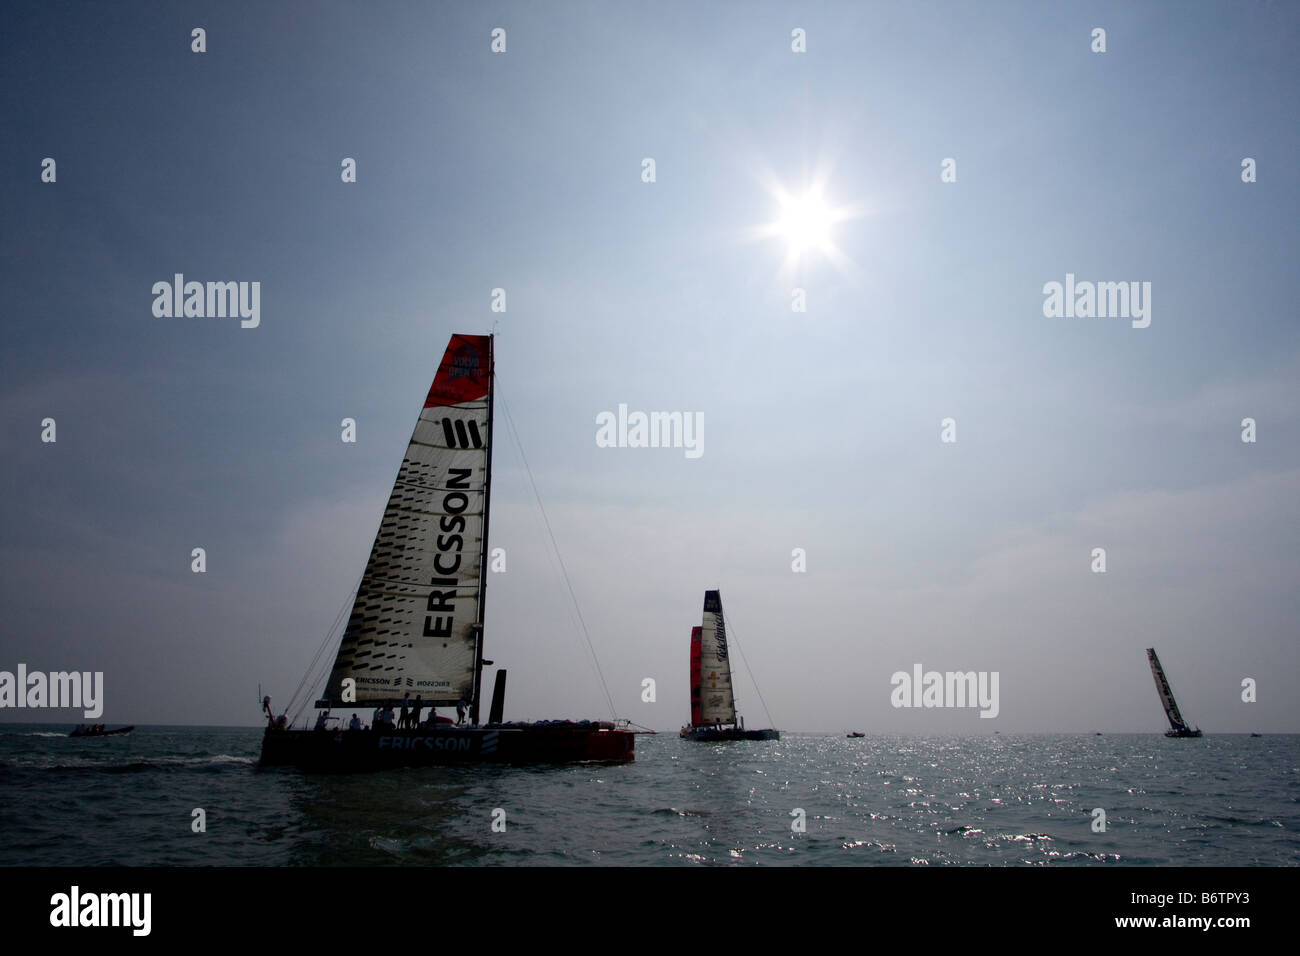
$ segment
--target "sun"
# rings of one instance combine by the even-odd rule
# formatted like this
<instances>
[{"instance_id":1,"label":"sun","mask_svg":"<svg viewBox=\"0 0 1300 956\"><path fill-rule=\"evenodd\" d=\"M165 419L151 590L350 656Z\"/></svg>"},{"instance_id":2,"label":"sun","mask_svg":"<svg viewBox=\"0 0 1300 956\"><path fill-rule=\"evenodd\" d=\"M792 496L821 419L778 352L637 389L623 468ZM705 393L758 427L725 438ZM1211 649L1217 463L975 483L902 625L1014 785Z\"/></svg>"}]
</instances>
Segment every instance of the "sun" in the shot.
<instances>
[{"instance_id":1,"label":"sun","mask_svg":"<svg viewBox=\"0 0 1300 956\"><path fill-rule=\"evenodd\" d=\"M785 258L780 274L783 278L792 272L802 272L819 258L828 261L842 272L851 275L856 269L838 246L835 235L837 225L843 221L858 218L867 213L863 204L835 205L827 195L824 178L817 178L803 191L788 190L770 177L764 185L776 205L775 219L748 232L750 239L778 239L785 245Z\"/></svg>"},{"instance_id":2,"label":"sun","mask_svg":"<svg viewBox=\"0 0 1300 956\"><path fill-rule=\"evenodd\" d=\"M835 213L825 200L820 191L813 189L800 196L784 195L778 198L781 208L775 227L776 234L785 241L788 255L797 260L813 249L828 255L833 249L832 228L836 220Z\"/></svg>"}]
</instances>

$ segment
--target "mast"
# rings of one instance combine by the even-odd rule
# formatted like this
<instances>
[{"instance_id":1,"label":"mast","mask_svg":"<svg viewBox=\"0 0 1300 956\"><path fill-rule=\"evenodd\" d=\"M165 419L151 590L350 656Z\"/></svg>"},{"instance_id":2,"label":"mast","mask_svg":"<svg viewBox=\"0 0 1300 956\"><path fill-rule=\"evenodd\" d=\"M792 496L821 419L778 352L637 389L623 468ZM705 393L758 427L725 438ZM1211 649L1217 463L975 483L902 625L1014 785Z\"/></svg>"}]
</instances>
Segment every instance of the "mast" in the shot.
<instances>
[{"instance_id":1,"label":"mast","mask_svg":"<svg viewBox=\"0 0 1300 956\"><path fill-rule=\"evenodd\" d=\"M479 721L479 713L482 690L483 646L485 628L486 588L488 574L489 538L489 523L491 488L491 468L494 439L493 421L495 376L494 361L494 335L487 336L488 366L487 417L485 461L485 479L482 524L482 539L480 581L477 614L478 624L474 668L474 687L470 710L471 723L477 725ZM504 697L504 682L501 680L501 697Z\"/></svg>"},{"instance_id":2,"label":"mast","mask_svg":"<svg viewBox=\"0 0 1300 956\"><path fill-rule=\"evenodd\" d=\"M1153 648L1148 648L1146 651L1160 698L1168 719L1174 731L1184 731L1188 729L1180 713L1163 669Z\"/></svg>"}]
</instances>

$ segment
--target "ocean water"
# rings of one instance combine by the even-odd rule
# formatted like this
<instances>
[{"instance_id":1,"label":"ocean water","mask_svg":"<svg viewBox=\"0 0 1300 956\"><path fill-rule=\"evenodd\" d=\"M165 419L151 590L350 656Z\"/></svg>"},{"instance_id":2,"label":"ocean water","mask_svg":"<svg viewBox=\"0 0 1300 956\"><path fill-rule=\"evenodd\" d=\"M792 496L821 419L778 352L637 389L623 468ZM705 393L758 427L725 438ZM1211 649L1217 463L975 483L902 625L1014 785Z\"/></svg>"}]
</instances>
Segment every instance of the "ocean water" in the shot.
<instances>
[{"instance_id":1,"label":"ocean water","mask_svg":"<svg viewBox=\"0 0 1300 956\"><path fill-rule=\"evenodd\" d=\"M670 734L638 737L636 763L616 766L426 768L347 776L307 776L293 769L257 769L260 728L141 727L125 738L68 739L67 726L0 725L0 865L657 865L680 866L777 865L915 866L926 865L1297 865L1300 855L1300 735L1224 735L1173 741L1158 735L1006 735L959 737L836 736L785 734L779 742L690 743ZM206 811L206 833L192 831L195 808ZM1105 810L1106 832L1093 832L1094 808Z\"/></svg>"}]
</instances>

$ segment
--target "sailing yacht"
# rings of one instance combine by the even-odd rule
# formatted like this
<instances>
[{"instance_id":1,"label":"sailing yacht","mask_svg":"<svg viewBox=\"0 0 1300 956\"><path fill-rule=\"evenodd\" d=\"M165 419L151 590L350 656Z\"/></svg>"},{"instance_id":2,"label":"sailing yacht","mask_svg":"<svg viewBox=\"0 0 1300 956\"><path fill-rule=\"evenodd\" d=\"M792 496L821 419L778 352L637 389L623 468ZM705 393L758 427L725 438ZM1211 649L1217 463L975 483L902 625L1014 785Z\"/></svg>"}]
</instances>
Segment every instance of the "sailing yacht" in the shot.
<instances>
[{"instance_id":1,"label":"sailing yacht","mask_svg":"<svg viewBox=\"0 0 1300 956\"><path fill-rule=\"evenodd\" d=\"M681 738L698 741L753 740L779 740L779 731L774 729L747 730L736 712L720 591L711 589L705 593L702 626L692 628L690 662L691 696L691 722L680 730Z\"/></svg>"},{"instance_id":2,"label":"sailing yacht","mask_svg":"<svg viewBox=\"0 0 1300 956\"><path fill-rule=\"evenodd\" d=\"M1172 728L1165 732L1165 736L1179 738L1198 738L1203 736L1199 728L1193 729L1188 727L1182 717L1163 669L1153 648L1148 648L1146 651L1155 683L1164 709Z\"/></svg>"},{"instance_id":3,"label":"sailing yacht","mask_svg":"<svg viewBox=\"0 0 1300 956\"><path fill-rule=\"evenodd\" d=\"M263 739L261 763L324 771L374 770L407 765L489 762L554 763L581 761L631 762L634 758L634 732L603 721L503 722L505 670L498 670L488 720L480 724L484 661L484 630L493 425L493 335L452 335L423 405L384 512L322 699L314 705L324 711L343 710L346 729L331 729L324 713L315 730L289 728L285 716L270 720ZM361 717L413 702L430 708L428 719L397 728L377 719L364 728ZM451 726L432 709L441 706L468 710L468 720Z\"/></svg>"}]
</instances>

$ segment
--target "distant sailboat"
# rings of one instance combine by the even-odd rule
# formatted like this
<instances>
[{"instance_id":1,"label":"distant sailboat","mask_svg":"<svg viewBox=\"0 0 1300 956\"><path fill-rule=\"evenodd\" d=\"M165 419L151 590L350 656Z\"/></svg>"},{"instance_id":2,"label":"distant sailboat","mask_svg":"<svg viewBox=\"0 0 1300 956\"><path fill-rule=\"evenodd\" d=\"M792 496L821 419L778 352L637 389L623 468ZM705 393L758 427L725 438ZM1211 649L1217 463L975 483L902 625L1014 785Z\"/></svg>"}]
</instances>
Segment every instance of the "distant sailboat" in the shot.
<instances>
[{"instance_id":1,"label":"distant sailboat","mask_svg":"<svg viewBox=\"0 0 1300 956\"><path fill-rule=\"evenodd\" d=\"M374 770L406 765L493 762L633 761L635 733L601 720L503 723L505 670L498 670L487 723L479 724L484 659L483 644L494 405L493 336L452 335L416 423L383 516L319 708L352 714L352 729L330 729L324 712L316 730L289 730L284 716L271 720L263 739L261 763L330 771ZM369 708L390 709L416 704L414 719L403 728L373 717L369 728L361 730L361 716L370 717ZM468 721L448 726L432 707L468 709ZM419 711L429 706L429 718L421 723Z\"/></svg>"},{"instance_id":2,"label":"distant sailboat","mask_svg":"<svg viewBox=\"0 0 1300 956\"><path fill-rule=\"evenodd\" d=\"M691 723L681 729L680 737L697 741L754 740L779 740L779 731L774 729L746 730L736 712L725 627L719 590L705 592L702 626L692 628L690 663L691 695Z\"/></svg>"},{"instance_id":3,"label":"distant sailboat","mask_svg":"<svg viewBox=\"0 0 1300 956\"><path fill-rule=\"evenodd\" d=\"M1155 683L1164 709L1171 725L1171 729L1165 732L1165 736L1179 738L1198 738L1203 736L1199 728L1193 729L1188 727L1182 717L1163 669L1153 648L1148 648L1146 651Z\"/></svg>"}]
</instances>

